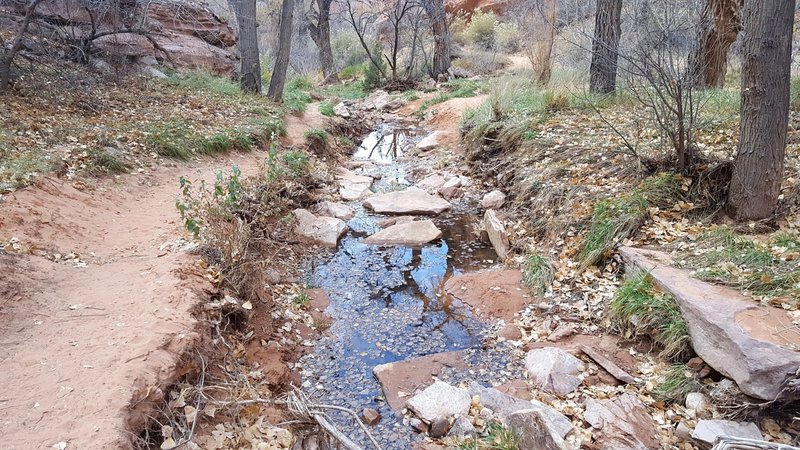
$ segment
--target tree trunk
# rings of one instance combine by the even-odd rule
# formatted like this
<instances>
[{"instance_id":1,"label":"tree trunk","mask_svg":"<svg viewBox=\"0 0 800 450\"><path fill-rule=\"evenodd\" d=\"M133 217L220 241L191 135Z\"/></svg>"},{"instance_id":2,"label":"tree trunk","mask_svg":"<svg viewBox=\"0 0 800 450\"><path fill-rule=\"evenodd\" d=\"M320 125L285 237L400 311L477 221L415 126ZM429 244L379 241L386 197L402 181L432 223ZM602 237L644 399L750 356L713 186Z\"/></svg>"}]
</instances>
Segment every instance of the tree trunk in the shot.
<instances>
[{"instance_id":1,"label":"tree trunk","mask_svg":"<svg viewBox=\"0 0 800 450\"><path fill-rule=\"evenodd\" d=\"M0 46L3 50L0 54L0 94L6 93L11 86L12 67L13 61L16 56L23 47L23 41L33 19L35 15L35 11L38 6L43 0L32 0L28 2L25 11L25 15L20 23L15 36L9 47Z\"/></svg>"},{"instance_id":2,"label":"tree trunk","mask_svg":"<svg viewBox=\"0 0 800 450\"><path fill-rule=\"evenodd\" d=\"M279 46L274 68L268 92L268 96L274 101L279 103L282 102L285 82L289 63L293 26L294 0L283 0L279 29Z\"/></svg>"},{"instance_id":3,"label":"tree trunk","mask_svg":"<svg viewBox=\"0 0 800 450\"><path fill-rule=\"evenodd\" d=\"M241 55L241 66L240 83L243 90L247 92L256 93L260 93L262 89L260 55L258 44L258 39L256 15L256 0L229 0L237 20L239 31L239 36L238 45Z\"/></svg>"},{"instance_id":4,"label":"tree trunk","mask_svg":"<svg viewBox=\"0 0 800 450\"><path fill-rule=\"evenodd\" d=\"M621 33L621 16L622 0L597 0L594 37L592 47L592 57L590 69L590 92L604 94L609 94L615 92L618 58L618 49Z\"/></svg>"},{"instance_id":5,"label":"tree trunk","mask_svg":"<svg viewBox=\"0 0 800 450\"><path fill-rule=\"evenodd\" d=\"M735 41L742 27L741 20L741 10L743 6L744 0L707 0L703 10L697 46L690 57L691 71L695 86L703 88L710 87L723 88L727 68L728 50Z\"/></svg>"},{"instance_id":6,"label":"tree trunk","mask_svg":"<svg viewBox=\"0 0 800 450\"><path fill-rule=\"evenodd\" d=\"M762 219L770 216L776 208L784 172L784 161L789 111L791 52L795 0L747 0L745 4L742 79L741 89L742 95L740 117L740 138L729 192L728 209L735 219L741 221Z\"/></svg>"},{"instance_id":7,"label":"tree trunk","mask_svg":"<svg viewBox=\"0 0 800 450\"><path fill-rule=\"evenodd\" d=\"M338 76L333 57L330 39L330 7L333 0L316 0L318 11L318 15L316 18L316 23L309 23L310 36L319 50L319 58L324 77L323 84L338 83Z\"/></svg>"},{"instance_id":8,"label":"tree trunk","mask_svg":"<svg viewBox=\"0 0 800 450\"><path fill-rule=\"evenodd\" d=\"M435 80L439 75L447 73L451 63L451 40L444 3L444 0L430 0L424 2L425 11L431 21L435 45L433 59L432 75Z\"/></svg>"},{"instance_id":9,"label":"tree trunk","mask_svg":"<svg viewBox=\"0 0 800 450\"><path fill-rule=\"evenodd\" d=\"M556 7L555 0L542 0L540 10L533 13L537 18L534 28L534 36L530 45L529 58L532 64L535 80L538 84L543 86L548 84L551 78L552 62L552 51L555 35L555 27Z\"/></svg>"}]
</instances>

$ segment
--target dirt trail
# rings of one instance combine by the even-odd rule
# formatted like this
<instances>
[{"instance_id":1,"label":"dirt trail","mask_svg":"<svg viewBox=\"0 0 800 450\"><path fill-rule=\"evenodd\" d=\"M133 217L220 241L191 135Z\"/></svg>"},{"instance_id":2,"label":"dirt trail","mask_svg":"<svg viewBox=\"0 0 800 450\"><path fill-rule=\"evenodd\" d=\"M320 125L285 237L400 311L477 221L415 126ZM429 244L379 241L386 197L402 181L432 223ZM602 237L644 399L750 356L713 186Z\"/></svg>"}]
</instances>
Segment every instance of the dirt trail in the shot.
<instances>
[{"instance_id":1,"label":"dirt trail","mask_svg":"<svg viewBox=\"0 0 800 450\"><path fill-rule=\"evenodd\" d=\"M70 449L130 448L129 430L142 425L149 408L163 395L161 389L174 375L180 356L198 345L200 337L192 311L213 290L202 269L194 265L198 258L164 243L173 242L182 231L174 204L178 191L177 180L182 174L190 179L212 179L216 169L238 164L244 176L255 172L260 155L250 154L161 168L151 173L96 181L95 185L79 190L73 182L48 178L33 187L8 195L0 205L0 239L18 238L31 253L0 256L0 385L8 387L0 395L0 432L2 449L48 449L62 442ZM41 254L77 254L79 258L54 263Z\"/></svg>"}]
</instances>

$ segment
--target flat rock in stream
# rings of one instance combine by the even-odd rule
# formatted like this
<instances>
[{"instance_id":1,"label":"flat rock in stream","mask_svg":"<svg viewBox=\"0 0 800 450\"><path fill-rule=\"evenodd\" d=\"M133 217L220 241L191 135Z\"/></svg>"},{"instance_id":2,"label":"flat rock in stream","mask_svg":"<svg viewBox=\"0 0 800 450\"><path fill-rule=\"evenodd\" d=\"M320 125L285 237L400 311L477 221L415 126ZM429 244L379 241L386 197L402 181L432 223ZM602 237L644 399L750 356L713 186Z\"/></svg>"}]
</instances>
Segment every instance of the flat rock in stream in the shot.
<instances>
[{"instance_id":1,"label":"flat rock in stream","mask_svg":"<svg viewBox=\"0 0 800 450\"><path fill-rule=\"evenodd\" d=\"M431 220L424 220L420 221L412 221L390 226L362 240L365 244L378 245L400 245L415 246L422 245L440 238L442 233Z\"/></svg>"},{"instance_id":2,"label":"flat rock in stream","mask_svg":"<svg viewBox=\"0 0 800 450\"><path fill-rule=\"evenodd\" d=\"M377 213L384 214L394 214L405 215L409 214L432 215L436 215L451 208L451 204L442 198L431 195L420 189L412 187L405 190L392 192L373 196L363 202L365 207Z\"/></svg>"},{"instance_id":3,"label":"flat rock in stream","mask_svg":"<svg viewBox=\"0 0 800 450\"><path fill-rule=\"evenodd\" d=\"M373 373L379 382L387 402L391 408L398 411L404 407L407 398L414 392L421 387L432 383L434 376L439 376L445 368L451 367L461 369L468 367L464 360L464 354L459 351L453 351L428 355L380 365L373 367Z\"/></svg>"},{"instance_id":4,"label":"flat rock in stream","mask_svg":"<svg viewBox=\"0 0 800 450\"><path fill-rule=\"evenodd\" d=\"M316 216L308 211L303 209L297 209L293 211L297 223L294 229L296 234L309 240L323 245L329 247L336 247L338 240L347 232L347 226L342 220L331 217L324 217Z\"/></svg>"},{"instance_id":5,"label":"flat rock in stream","mask_svg":"<svg viewBox=\"0 0 800 450\"><path fill-rule=\"evenodd\" d=\"M743 393L764 400L800 398L800 390L784 389L785 384L798 381L797 369L800 365L800 352L784 346L800 347L800 335L794 332L796 328L787 312L777 308L761 306L732 289L710 284L691 277L686 271L672 267L670 256L662 252L626 247L621 247L620 252L627 264L649 272L655 282L660 288L674 296L688 327L693 349L706 363L725 376L734 380Z\"/></svg>"},{"instance_id":6,"label":"flat rock in stream","mask_svg":"<svg viewBox=\"0 0 800 450\"><path fill-rule=\"evenodd\" d=\"M441 137L445 134L441 131L435 131L425 137L416 144L416 147L421 151L428 151L433 149L439 146Z\"/></svg>"},{"instance_id":7,"label":"flat rock in stream","mask_svg":"<svg viewBox=\"0 0 800 450\"><path fill-rule=\"evenodd\" d=\"M367 196L370 192L370 184L360 183L354 183L343 181L340 185L339 193L342 199L346 201L350 201L359 200Z\"/></svg>"},{"instance_id":8,"label":"flat rock in stream","mask_svg":"<svg viewBox=\"0 0 800 450\"><path fill-rule=\"evenodd\" d=\"M457 415L466 415L469 411L471 403L471 398L467 391L450 385L437 379L431 386L429 386L408 400L406 404L409 409L421 419L429 423L445 420Z\"/></svg>"},{"instance_id":9,"label":"flat rock in stream","mask_svg":"<svg viewBox=\"0 0 800 450\"><path fill-rule=\"evenodd\" d=\"M446 293L471 306L477 314L489 318L503 319L507 322L513 321L515 313L521 310L531 299L526 290L521 283L523 273L516 269L500 268L467 273L451 277L445 284Z\"/></svg>"},{"instance_id":10,"label":"flat rock in stream","mask_svg":"<svg viewBox=\"0 0 800 450\"><path fill-rule=\"evenodd\" d=\"M328 201L322 201L317 207L316 211L318 216L334 217L346 221L350 220L356 216L356 211L352 208L344 204Z\"/></svg>"}]
</instances>

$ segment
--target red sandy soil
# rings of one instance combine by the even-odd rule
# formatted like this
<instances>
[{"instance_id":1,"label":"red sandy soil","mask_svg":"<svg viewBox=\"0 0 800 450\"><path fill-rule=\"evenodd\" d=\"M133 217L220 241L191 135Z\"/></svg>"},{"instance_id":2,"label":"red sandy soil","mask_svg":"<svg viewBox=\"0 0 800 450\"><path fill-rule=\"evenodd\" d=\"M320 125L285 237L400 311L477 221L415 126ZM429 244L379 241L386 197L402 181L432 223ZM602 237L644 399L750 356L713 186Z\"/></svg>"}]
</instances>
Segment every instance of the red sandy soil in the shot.
<instances>
[{"instance_id":1,"label":"red sandy soil","mask_svg":"<svg viewBox=\"0 0 800 450\"><path fill-rule=\"evenodd\" d=\"M128 175L83 183L47 177L36 185L6 196L0 202L0 240L20 239L26 251L0 256L0 382L0 432L2 449L48 449L62 441L70 449L131 448L130 430L139 429L154 405L161 401L164 387L174 379L181 357L200 343L199 323L191 312L214 291L196 257L166 245L183 233L175 203L180 175L193 179L212 179L216 169L238 164L245 176L256 171L259 154L251 154L157 169L152 173ZM56 263L38 255L44 253L77 254L88 266L78 269L70 263Z\"/></svg>"},{"instance_id":2,"label":"red sandy soil","mask_svg":"<svg viewBox=\"0 0 800 450\"><path fill-rule=\"evenodd\" d=\"M310 129L324 129L327 122L327 118L319 112L319 103L312 103L307 106L305 113L291 115L287 115L284 122L287 134L282 143L287 146L297 146L305 144L305 140L304 133Z\"/></svg>"}]
</instances>

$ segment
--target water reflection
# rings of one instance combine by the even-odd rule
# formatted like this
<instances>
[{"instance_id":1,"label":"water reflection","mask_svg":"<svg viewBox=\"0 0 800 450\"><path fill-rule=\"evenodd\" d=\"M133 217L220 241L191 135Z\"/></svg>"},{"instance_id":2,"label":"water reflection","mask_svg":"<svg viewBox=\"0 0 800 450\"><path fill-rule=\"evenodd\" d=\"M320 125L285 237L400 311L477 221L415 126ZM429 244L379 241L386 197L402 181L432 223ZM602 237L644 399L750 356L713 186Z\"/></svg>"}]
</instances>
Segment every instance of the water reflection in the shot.
<instances>
[{"instance_id":1,"label":"water reflection","mask_svg":"<svg viewBox=\"0 0 800 450\"><path fill-rule=\"evenodd\" d=\"M387 124L380 124L378 128L367 136L358 147L353 157L358 160L371 160L379 162L392 162L403 155L403 150L408 140L406 134L406 130Z\"/></svg>"}]
</instances>

